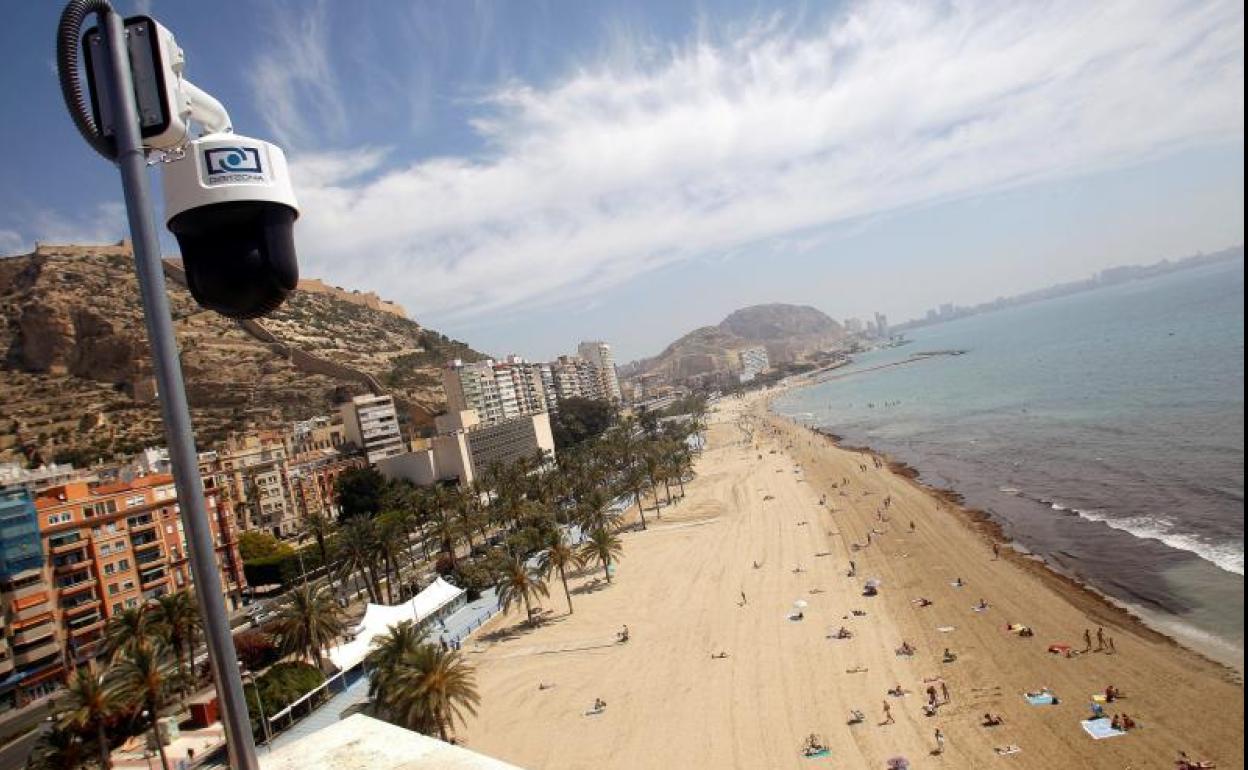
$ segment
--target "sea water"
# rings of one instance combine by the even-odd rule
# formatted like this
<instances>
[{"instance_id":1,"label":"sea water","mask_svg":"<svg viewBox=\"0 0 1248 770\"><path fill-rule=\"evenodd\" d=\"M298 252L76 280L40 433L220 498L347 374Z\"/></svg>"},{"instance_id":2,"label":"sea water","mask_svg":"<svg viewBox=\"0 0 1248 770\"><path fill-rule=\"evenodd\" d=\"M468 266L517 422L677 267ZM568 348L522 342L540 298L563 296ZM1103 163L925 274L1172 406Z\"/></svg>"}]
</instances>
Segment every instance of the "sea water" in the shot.
<instances>
[{"instance_id":1,"label":"sea water","mask_svg":"<svg viewBox=\"0 0 1248 770\"><path fill-rule=\"evenodd\" d=\"M1244 276L1242 260L1197 268L925 327L908 334L911 344L862 354L829 381L783 395L773 406L779 412L838 434L848 444L871 446L915 466L923 482L960 492L970 506L989 511L1014 541L1047 559L1058 570L1082 580L1135 610L1160 629L1242 670L1244 632ZM966 351L962 354L911 358L929 351Z\"/></svg>"}]
</instances>

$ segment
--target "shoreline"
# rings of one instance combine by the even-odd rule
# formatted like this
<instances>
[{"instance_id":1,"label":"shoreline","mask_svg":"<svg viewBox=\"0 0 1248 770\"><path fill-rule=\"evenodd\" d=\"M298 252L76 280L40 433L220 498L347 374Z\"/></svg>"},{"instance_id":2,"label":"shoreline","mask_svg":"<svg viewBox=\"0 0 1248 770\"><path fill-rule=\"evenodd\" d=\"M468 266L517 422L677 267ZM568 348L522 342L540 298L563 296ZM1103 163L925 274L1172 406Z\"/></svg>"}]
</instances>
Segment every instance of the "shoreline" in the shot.
<instances>
[{"instance_id":1,"label":"shoreline","mask_svg":"<svg viewBox=\"0 0 1248 770\"><path fill-rule=\"evenodd\" d=\"M1225 668L1153 634L1094 596L1054 584L1023 556L994 558L988 530L895 467L885 467L769 410L759 394L719 402L708 415L707 446L683 497L655 512L647 499L648 530L625 526L620 535L625 550L610 584L594 569L569 574L572 607L557 586L536 602L540 623L526 623L523 606L498 614L463 647L482 698L477 712L455 730L466 746L525 768L620 770L742 768L809 769L799 747L813 732L825 743L837 767L883 767L891 756L908 756L916 770L963 768L1162 767L1178 748L1230 770L1243 766L1243 686ZM1131 697L1110 712L1127 711L1146 728L1110 741L1092 740L1082 727L1089 702L1111 682ZM1038 709L1022 695L1041 687L1061 695L1060 703ZM948 687L931 713L922 704L925 689ZM932 734L937 727L949 738L945 755L932 755ZM1104 647L1083 649L1084 630L1107 635ZM984 713L1000 714L1003 726L984 726ZM1003 760L999 749L1014 746L1022 753ZM626 624L632 639L621 645L617 635Z\"/></svg>"},{"instance_id":2,"label":"shoreline","mask_svg":"<svg viewBox=\"0 0 1248 770\"><path fill-rule=\"evenodd\" d=\"M1225 670L1235 683L1243 685L1245 670L1242 659L1218 655L1215 644L1202 645L1194 634L1186 635L1168 632L1158 627L1163 616L1150 622L1143 610L1108 594L1091 584L1061 571L1049 560L1005 534L1003 525L989 512L966 504L963 495L955 489L942 488L923 483L919 469L872 447L846 444L843 437L825 428L807 425L775 411L772 402L783 393L816 384L803 382L781 385L760 397L767 415L819 436L838 449L878 459L892 473L952 510L960 523L988 543L996 542L1009 547L1002 556L1032 573L1046 585L1078 606L1098 609L1120 624L1132 626L1142 635L1197 656L1205 662ZM1096 617L1096 612L1088 612L1089 616Z\"/></svg>"}]
</instances>

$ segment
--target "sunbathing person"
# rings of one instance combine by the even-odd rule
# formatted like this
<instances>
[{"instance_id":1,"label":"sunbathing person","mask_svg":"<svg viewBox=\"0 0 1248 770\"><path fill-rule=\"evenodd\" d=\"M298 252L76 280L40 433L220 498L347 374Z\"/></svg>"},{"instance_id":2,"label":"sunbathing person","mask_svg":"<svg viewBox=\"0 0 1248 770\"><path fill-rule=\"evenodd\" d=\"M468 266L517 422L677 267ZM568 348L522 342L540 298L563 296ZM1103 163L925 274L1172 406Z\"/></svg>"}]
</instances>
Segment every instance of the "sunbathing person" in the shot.
<instances>
[{"instance_id":1,"label":"sunbathing person","mask_svg":"<svg viewBox=\"0 0 1248 770\"><path fill-rule=\"evenodd\" d=\"M853 634L846 627L842 626L835 635L834 638L839 639L847 639L852 638Z\"/></svg>"},{"instance_id":2,"label":"sunbathing person","mask_svg":"<svg viewBox=\"0 0 1248 770\"><path fill-rule=\"evenodd\" d=\"M932 605L934 603L932 601L924 597L921 597L914 601L920 607L927 607Z\"/></svg>"},{"instance_id":3,"label":"sunbathing person","mask_svg":"<svg viewBox=\"0 0 1248 770\"><path fill-rule=\"evenodd\" d=\"M911 656L915 654L916 648L911 645L906 641L903 640L902 645L896 650L896 654L900 656Z\"/></svg>"},{"instance_id":4,"label":"sunbathing person","mask_svg":"<svg viewBox=\"0 0 1248 770\"><path fill-rule=\"evenodd\" d=\"M1124 712L1122 715L1121 724L1123 730L1128 731L1134 729L1136 726L1136 721Z\"/></svg>"},{"instance_id":5,"label":"sunbathing person","mask_svg":"<svg viewBox=\"0 0 1248 770\"><path fill-rule=\"evenodd\" d=\"M998 715L994 715L990 713L984 713L982 726L987 727L991 727L998 726L1004 723L1004 721L1002 717Z\"/></svg>"},{"instance_id":6,"label":"sunbathing person","mask_svg":"<svg viewBox=\"0 0 1248 770\"><path fill-rule=\"evenodd\" d=\"M901 685L897 684L894 688L892 688L887 691L888 695L895 697L904 697L905 692Z\"/></svg>"},{"instance_id":7,"label":"sunbathing person","mask_svg":"<svg viewBox=\"0 0 1248 770\"><path fill-rule=\"evenodd\" d=\"M945 648L944 653L942 658L942 662L947 663L955 662L957 658L956 654L952 652L949 648Z\"/></svg>"},{"instance_id":8,"label":"sunbathing person","mask_svg":"<svg viewBox=\"0 0 1248 770\"><path fill-rule=\"evenodd\" d=\"M855 709L850 712L847 724L852 725L861 723L866 720L863 712Z\"/></svg>"},{"instance_id":9,"label":"sunbathing person","mask_svg":"<svg viewBox=\"0 0 1248 770\"><path fill-rule=\"evenodd\" d=\"M728 654L724 651L718 652L720 653L710 655L712 659L724 659L728 658Z\"/></svg>"}]
</instances>

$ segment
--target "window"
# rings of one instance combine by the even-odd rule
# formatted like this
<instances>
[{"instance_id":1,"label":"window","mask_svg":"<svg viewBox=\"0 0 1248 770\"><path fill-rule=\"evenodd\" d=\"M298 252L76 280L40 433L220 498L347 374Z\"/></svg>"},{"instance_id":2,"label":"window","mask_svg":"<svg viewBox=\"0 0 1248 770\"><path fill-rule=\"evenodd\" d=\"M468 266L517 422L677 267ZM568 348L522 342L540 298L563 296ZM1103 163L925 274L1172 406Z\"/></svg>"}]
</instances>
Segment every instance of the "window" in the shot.
<instances>
[{"instance_id":1,"label":"window","mask_svg":"<svg viewBox=\"0 0 1248 770\"><path fill-rule=\"evenodd\" d=\"M108 589L110 595L115 595L120 593L120 589L119 585L114 583L109 585Z\"/></svg>"},{"instance_id":2,"label":"window","mask_svg":"<svg viewBox=\"0 0 1248 770\"><path fill-rule=\"evenodd\" d=\"M140 506L145 503L145 497L141 494L128 497L125 504L127 508Z\"/></svg>"},{"instance_id":3,"label":"window","mask_svg":"<svg viewBox=\"0 0 1248 770\"><path fill-rule=\"evenodd\" d=\"M128 608L134 608L138 606L138 600L134 598L126 599L125 606Z\"/></svg>"},{"instance_id":4,"label":"window","mask_svg":"<svg viewBox=\"0 0 1248 770\"><path fill-rule=\"evenodd\" d=\"M123 608L123 604L119 602L112 605L112 614L116 614L121 612Z\"/></svg>"},{"instance_id":5,"label":"window","mask_svg":"<svg viewBox=\"0 0 1248 770\"><path fill-rule=\"evenodd\" d=\"M115 574L116 569L116 565L112 563L104 564L104 569L103 571L105 575L111 575Z\"/></svg>"},{"instance_id":6,"label":"window","mask_svg":"<svg viewBox=\"0 0 1248 770\"><path fill-rule=\"evenodd\" d=\"M71 512L66 511L61 513L49 515L48 518L48 522L49 526L55 526L55 525L71 521L73 517Z\"/></svg>"},{"instance_id":7,"label":"window","mask_svg":"<svg viewBox=\"0 0 1248 770\"><path fill-rule=\"evenodd\" d=\"M122 583L121 589L127 591L132 590L135 586L134 580L127 580Z\"/></svg>"},{"instance_id":8,"label":"window","mask_svg":"<svg viewBox=\"0 0 1248 770\"><path fill-rule=\"evenodd\" d=\"M128 559L123 559L116 563L119 570L129 570L130 566Z\"/></svg>"}]
</instances>

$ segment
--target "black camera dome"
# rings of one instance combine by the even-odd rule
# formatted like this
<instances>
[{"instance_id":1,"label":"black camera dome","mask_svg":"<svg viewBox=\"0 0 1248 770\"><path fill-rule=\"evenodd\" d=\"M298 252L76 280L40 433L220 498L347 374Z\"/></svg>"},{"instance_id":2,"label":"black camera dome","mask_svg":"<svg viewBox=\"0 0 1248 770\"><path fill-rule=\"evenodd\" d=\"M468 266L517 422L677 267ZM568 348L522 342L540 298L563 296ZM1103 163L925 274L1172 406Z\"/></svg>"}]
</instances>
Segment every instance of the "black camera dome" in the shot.
<instances>
[{"instance_id":1,"label":"black camera dome","mask_svg":"<svg viewBox=\"0 0 1248 770\"><path fill-rule=\"evenodd\" d=\"M206 308L235 319L249 319L266 315L279 307L298 282L298 268L292 228L298 213L287 205L265 201L233 201L192 208L175 215L168 223L180 246L189 289L197 302Z\"/></svg>"}]
</instances>

